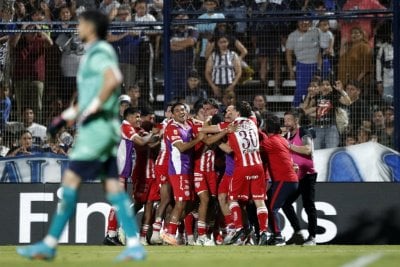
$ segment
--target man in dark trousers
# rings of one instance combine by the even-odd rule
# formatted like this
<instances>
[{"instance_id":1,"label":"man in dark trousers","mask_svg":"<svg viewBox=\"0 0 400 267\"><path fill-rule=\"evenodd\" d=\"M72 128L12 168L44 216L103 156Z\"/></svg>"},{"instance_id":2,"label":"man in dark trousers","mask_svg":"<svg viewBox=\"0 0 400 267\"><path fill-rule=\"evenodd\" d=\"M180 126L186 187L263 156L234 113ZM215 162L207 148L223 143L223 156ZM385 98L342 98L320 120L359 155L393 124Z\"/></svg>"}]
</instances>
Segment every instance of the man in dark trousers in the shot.
<instances>
[{"instance_id":1,"label":"man in dark trousers","mask_svg":"<svg viewBox=\"0 0 400 267\"><path fill-rule=\"evenodd\" d=\"M297 109L292 109L294 110L287 111L284 116L284 124L287 130L287 134L285 136L289 143L289 148L291 152L293 161L298 167L297 173L299 180L299 186L296 193L289 198L283 206L282 208L286 216L294 229L294 234L287 242L287 244L296 244L308 246L316 245L316 238L317 218L315 204L315 187L317 175L314 166L312 154L313 152L313 147L312 134L307 130L300 126L300 118ZM308 227L309 237L305 240L300 231L300 224L298 218L292 205L300 195L308 218Z\"/></svg>"}]
</instances>

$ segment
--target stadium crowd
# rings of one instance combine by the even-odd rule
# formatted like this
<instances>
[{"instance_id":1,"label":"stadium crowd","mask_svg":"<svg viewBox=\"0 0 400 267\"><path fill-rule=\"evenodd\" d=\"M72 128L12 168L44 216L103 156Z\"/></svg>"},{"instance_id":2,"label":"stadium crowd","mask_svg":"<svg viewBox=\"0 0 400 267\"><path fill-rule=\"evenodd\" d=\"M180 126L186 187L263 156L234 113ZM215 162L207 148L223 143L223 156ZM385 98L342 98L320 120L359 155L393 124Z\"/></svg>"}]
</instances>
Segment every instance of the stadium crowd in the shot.
<instances>
[{"instance_id":1,"label":"stadium crowd","mask_svg":"<svg viewBox=\"0 0 400 267\"><path fill-rule=\"evenodd\" d=\"M268 103L267 95L295 95L291 106L303 108L317 132L316 148L328 148L374 140L393 148L393 53L391 23L383 14L373 17L360 16L353 20L324 18L339 11L366 10L388 10L392 1L360 0L337 1L329 0L309 1L305 0L259 1L230 0L178 1L172 2L171 18L174 23L184 19L206 20L206 23L178 24L171 28L170 51L171 62L170 66L171 90L164 92L165 98L178 100L192 106L199 99L215 98L225 106L237 99L264 101L265 107L258 111L265 117L265 111L282 112L288 108L280 103ZM141 108L143 114L151 113L160 108L160 103L156 103L157 86L163 78L162 24L147 25L163 21L163 1L71 0L50 0L40 1L6 0L0 4L1 29L0 38L0 53L2 157L17 147L23 130L30 130L36 148L64 153L72 143L73 132L69 131L62 135L65 140L47 140L43 128L56 115L66 107L75 95L77 67L85 49L74 31L77 15L84 10L96 8L107 15L114 25L108 39L118 53L121 69L124 75L123 92L130 96L132 106ZM274 21L274 17L286 11L291 10L314 18L295 21ZM341 81L350 98L350 102L337 101L335 86L336 80ZM125 25L120 22L138 22L146 26ZM295 87L286 87L285 82L295 81ZM29 108L34 116L28 119L25 114ZM59 143L64 149L58 149L54 143ZM33 126L43 130L32 131ZM160 121L163 116L157 116L155 120ZM330 108L323 108L329 102Z\"/></svg>"},{"instance_id":2,"label":"stadium crowd","mask_svg":"<svg viewBox=\"0 0 400 267\"><path fill-rule=\"evenodd\" d=\"M136 210L144 206L140 236L142 244L178 243L206 245L243 243L282 245L286 243L280 232L278 209L283 208L296 232L288 243L315 245L315 208L313 202L316 175L311 165L304 170L292 155L303 155L311 164L312 142L317 150L374 141L393 148L394 111L393 102L393 54L391 21L383 15L346 20L323 18L338 11L365 10L387 10L392 1L364 0L333 1L267 0L244 1L236 0L173 1L172 12L173 20L198 19L196 24L177 24L171 28L170 51L162 51L162 26L155 22L163 20L163 1L130 0L59 0L37 1L7 0L0 3L0 67L1 157L10 157L44 153L67 154L74 141L74 127L63 129L54 140L47 140L46 125L74 100L77 69L86 49L74 31L76 15L85 10L97 8L115 23L107 38L117 52L124 80L120 102L122 138L119 157L121 182L126 186L128 181L132 182ZM176 102L168 105L164 116L155 116L156 81L164 75L170 75L172 87L168 94ZM298 232L300 228L290 207L300 193L304 199L309 219L309 237L305 240ZM295 95L291 105L296 111L281 108L285 113L284 118L273 117L267 95L279 96L284 94ZM116 216L111 210L105 244L119 244ZM273 20L287 9L304 12L304 19L286 22ZM171 73L162 73L162 53L171 53ZM305 129L299 140L292 138L298 124ZM233 169L243 178L239 184L232 184ZM295 88L283 88L286 80L295 81ZM306 175L310 182L304 185ZM298 112L304 120L299 122ZM272 235L267 237L268 227ZM249 80L258 80L257 85ZM270 195L265 205L266 194Z\"/></svg>"}]
</instances>

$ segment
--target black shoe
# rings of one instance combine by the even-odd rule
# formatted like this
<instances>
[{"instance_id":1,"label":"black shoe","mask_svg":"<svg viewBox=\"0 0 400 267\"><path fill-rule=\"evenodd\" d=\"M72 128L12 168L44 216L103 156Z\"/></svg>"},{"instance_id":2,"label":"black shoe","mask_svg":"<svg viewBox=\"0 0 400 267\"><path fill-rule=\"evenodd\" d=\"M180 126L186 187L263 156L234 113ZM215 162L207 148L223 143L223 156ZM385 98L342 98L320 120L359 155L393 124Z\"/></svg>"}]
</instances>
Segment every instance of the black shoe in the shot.
<instances>
[{"instance_id":1,"label":"black shoe","mask_svg":"<svg viewBox=\"0 0 400 267\"><path fill-rule=\"evenodd\" d=\"M267 245L268 241L268 237L266 232L262 232L260 236L258 245L262 246Z\"/></svg>"},{"instance_id":2,"label":"black shoe","mask_svg":"<svg viewBox=\"0 0 400 267\"><path fill-rule=\"evenodd\" d=\"M276 235L278 236L272 236L269 240L268 238L267 245L274 246L285 246L286 244L285 239L280 235Z\"/></svg>"},{"instance_id":3,"label":"black shoe","mask_svg":"<svg viewBox=\"0 0 400 267\"><path fill-rule=\"evenodd\" d=\"M292 236L286 243L288 245L302 245L305 241L304 237L303 236L300 232L295 232Z\"/></svg>"},{"instance_id":4,"label":"black shoe","mask_svg":"<svg viewBox=\"0 0 400 267\"><path fill-rule=\"evenodd\" d=\"M241 229L240 230L235 232L235 233L227 245L230 245L236 243L237 240L242 239L244 240L245 235L245 231L243 228Z\"/></svg>"},{"instance_id":5,"label":"black shoe","mask_svg":"<svg viewBox=\"0 0 400 267\"><path fill-rule=\"evenodd\" d=\"M108 235L104 238L103 243L104 245L113 246L122 246L123 244L118 240L117 236L113 237L111 237Z\"/></svg>"}]
</instances>

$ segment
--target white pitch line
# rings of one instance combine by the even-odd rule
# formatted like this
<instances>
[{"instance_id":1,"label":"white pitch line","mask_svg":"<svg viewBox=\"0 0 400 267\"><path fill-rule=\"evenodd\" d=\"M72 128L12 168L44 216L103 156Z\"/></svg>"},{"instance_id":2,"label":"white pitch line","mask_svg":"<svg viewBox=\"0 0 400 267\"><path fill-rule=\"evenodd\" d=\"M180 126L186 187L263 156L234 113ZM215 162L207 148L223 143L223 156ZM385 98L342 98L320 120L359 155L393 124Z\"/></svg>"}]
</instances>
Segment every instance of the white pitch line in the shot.
<instances>
[{"instance_id":1,"label":"white pitch line","mask_svg":"<svg viewBox=\"0 0 400 267\"><path fill-rule=\"evenodd\" d=\"M361 256L352 261L345 264L340 267L365 267L380 259L383 255L380 253L374 253L376 254L372 254Z\"/></svg>"}]
</instances>

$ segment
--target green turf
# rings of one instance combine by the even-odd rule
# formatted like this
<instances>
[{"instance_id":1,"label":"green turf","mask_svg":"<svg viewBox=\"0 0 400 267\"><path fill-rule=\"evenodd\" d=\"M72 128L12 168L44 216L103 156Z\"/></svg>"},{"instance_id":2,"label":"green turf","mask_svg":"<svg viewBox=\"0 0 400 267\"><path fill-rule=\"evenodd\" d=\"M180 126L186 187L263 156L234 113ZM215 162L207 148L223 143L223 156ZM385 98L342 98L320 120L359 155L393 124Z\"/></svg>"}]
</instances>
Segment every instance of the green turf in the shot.
<instances>
[{"instance_id":1,"label":"green turf","mask_svg":"<svg viewBox=\"0 0 400 267\"><path fill-rule=\"evenodd\" d=\"M57 258L51 262L31 261L21 258L16 254L14 246L6 246L0 247L0 266L5 267L24 266L55 266L76 267L80 266L89 267L131 266L172 267L210 267L215 266L220 267L224 266L231 267L252 267L259 266L286 267L290 266L303 267L317 267L341 266L360 257L373 254L382 256L372 264L363 266L374 267L382 266L389 267L400 266L400 246L321 246L312 247L291 246L281 247L267 247L247 246L241 247L229 246L207 247L170 247L166 246L156 247L147 247L148 257L146 261L138 263L113 263L114 257L121 251L122 247L90 246L60 246Z\"/></svg>"}]
</instances>

